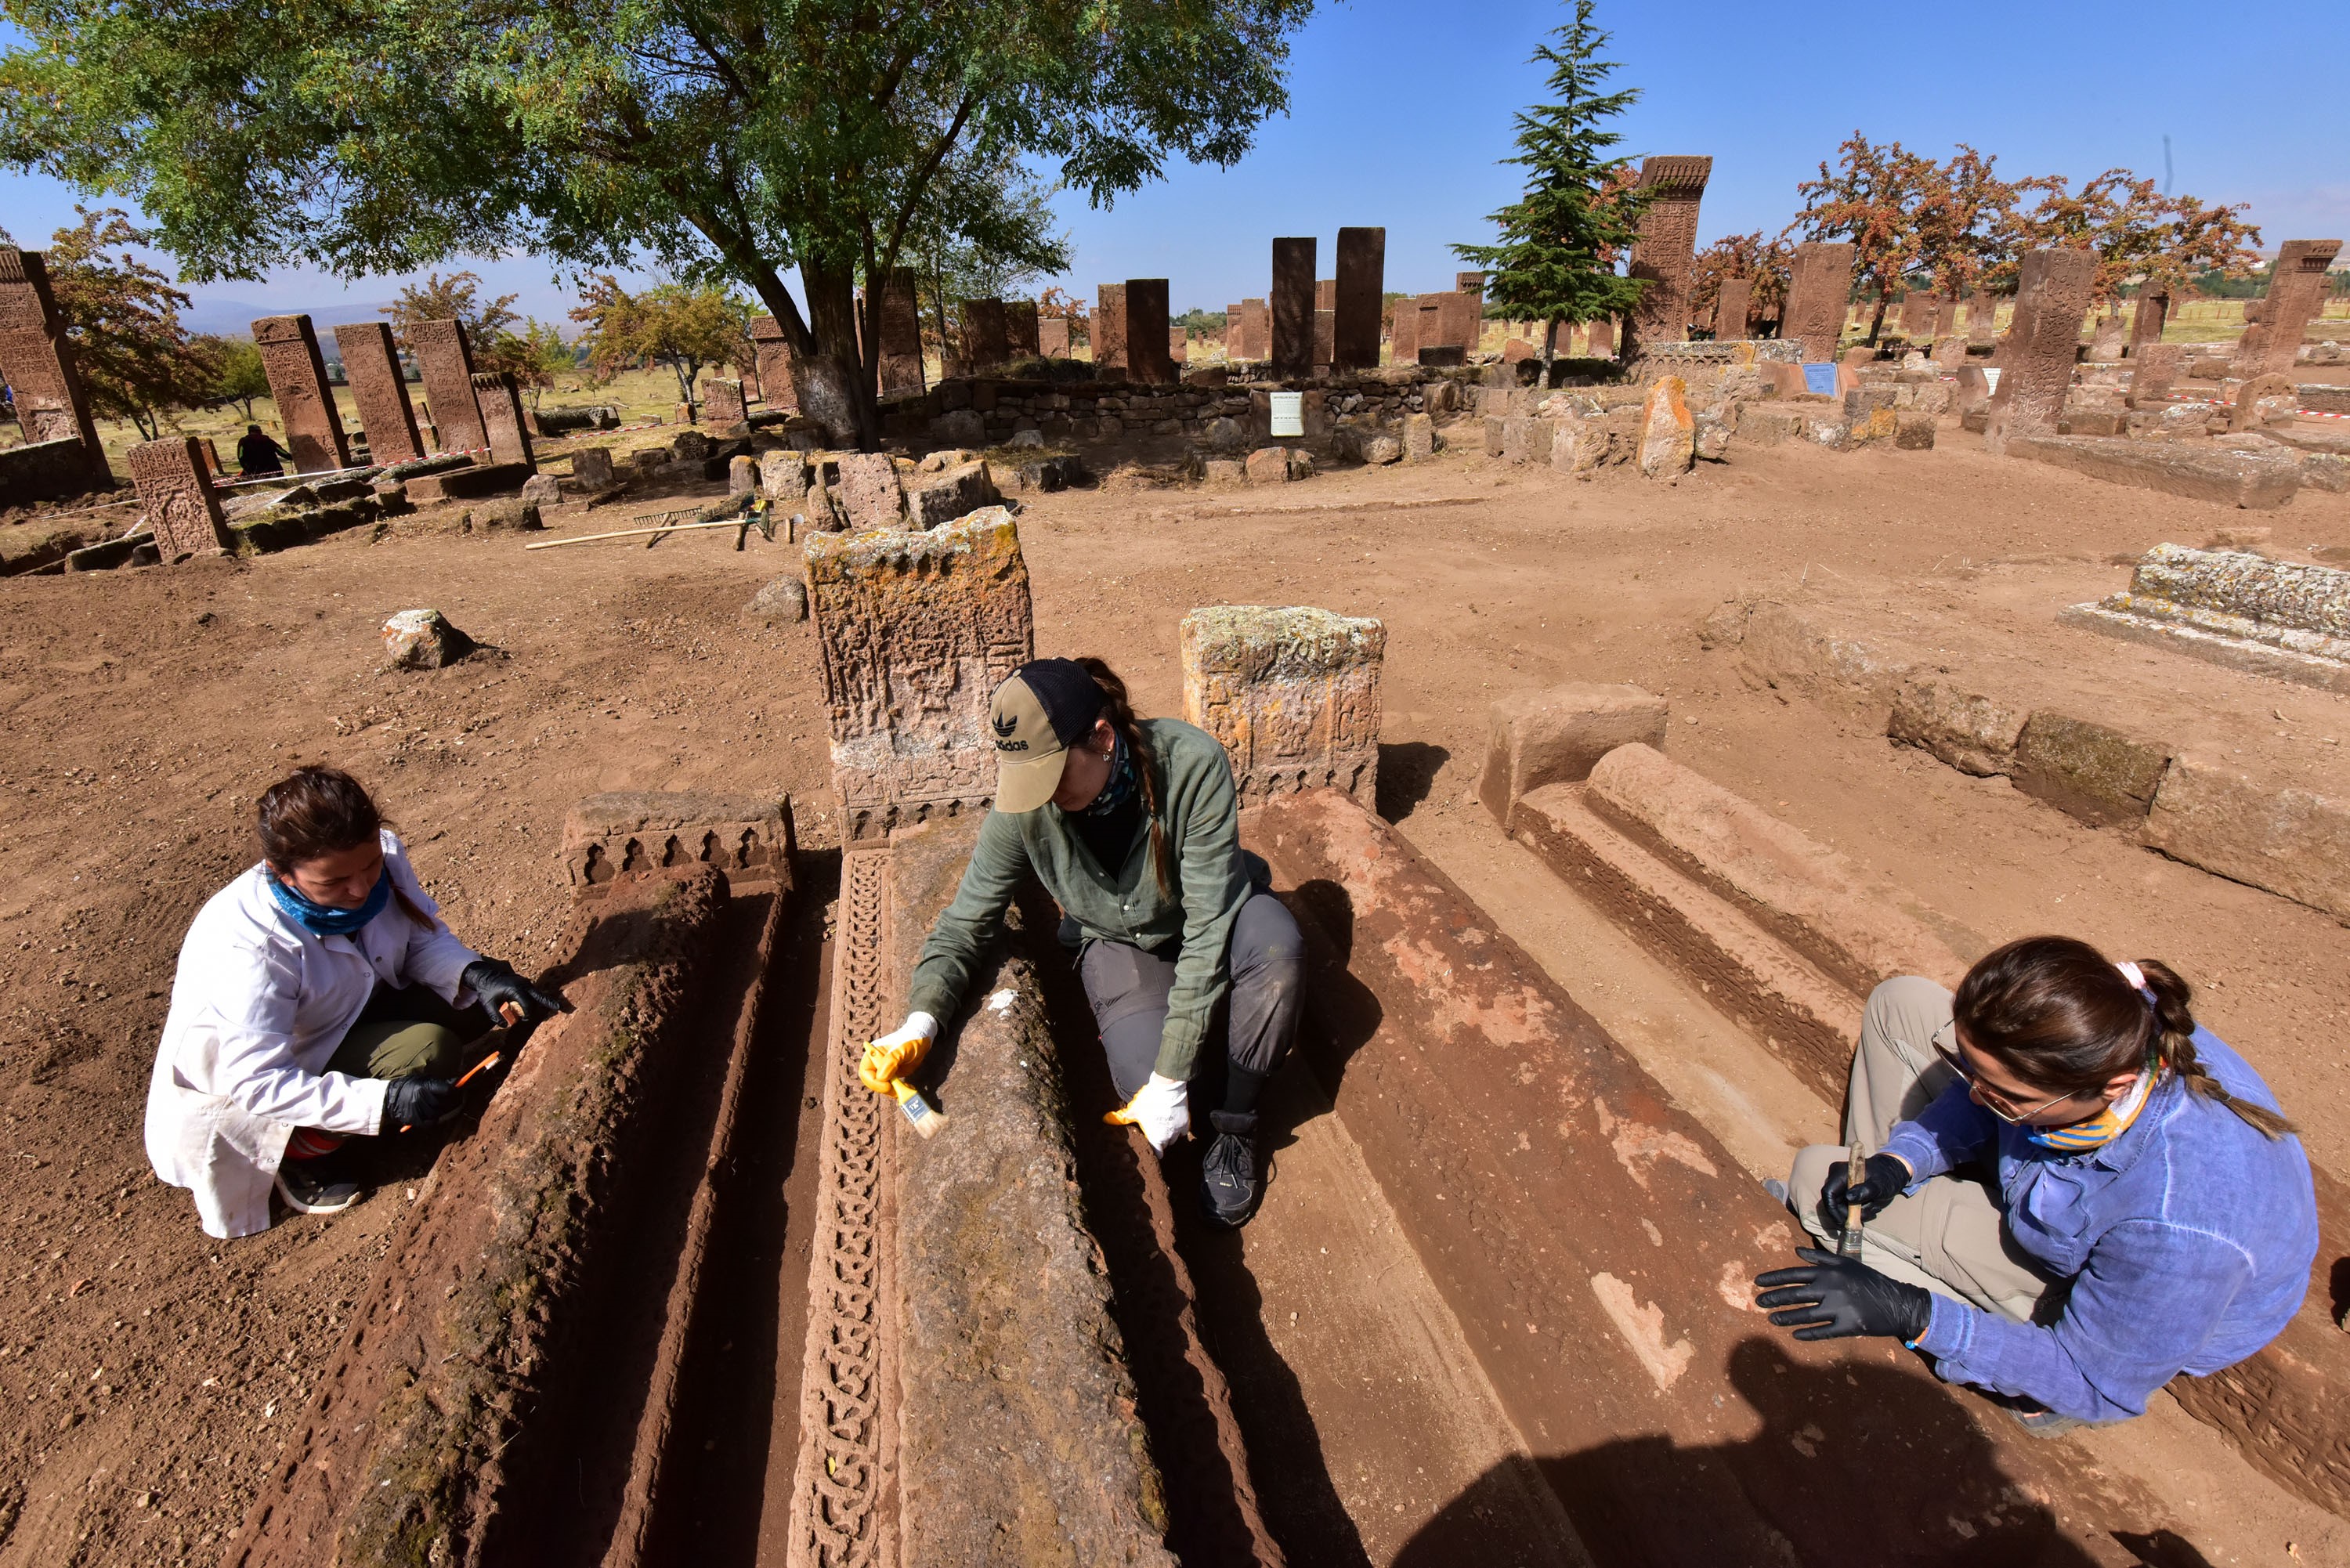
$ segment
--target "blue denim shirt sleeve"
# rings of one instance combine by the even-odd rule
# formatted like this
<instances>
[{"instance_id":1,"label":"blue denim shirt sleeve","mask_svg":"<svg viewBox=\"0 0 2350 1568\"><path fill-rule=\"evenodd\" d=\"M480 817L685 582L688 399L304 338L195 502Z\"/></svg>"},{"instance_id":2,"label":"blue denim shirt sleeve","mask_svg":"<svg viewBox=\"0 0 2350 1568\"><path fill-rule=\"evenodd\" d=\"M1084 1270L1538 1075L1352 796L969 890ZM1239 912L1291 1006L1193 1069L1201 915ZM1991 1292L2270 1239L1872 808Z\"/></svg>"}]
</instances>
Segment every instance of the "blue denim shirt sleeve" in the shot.
<instances>
[{"instance_id":1,"label":"blue denim shirt sleeve","mask_svg":"<svg viewBox=\"0 0 2350 1568\"><path fill-rule=\"evenodd\" d=\"M2150 1395L2196 1357L2229 1305L2254 1275L2253 1259L2238 1243L2216 1233L2156 1220L2131 1220L2108 1229L2074 1282L2061 1319L2048 1326L2022 1324L1936 1293L1929 1328L1916 1345L1937 1357L1939 1376L2036 1400L2055 1412L2092 1422L2110 1422L2141 1415Z\"/></svg>"},{"instance_id":2,"label":"blue denim shirt sleeve","mask_svg":"<svg viewBox=\"0 0 2350 1568\"><path fill-rule=\"evenodd\" d=\"M1913 1120L1898 1123L1888 1136L1881 1152L1896 1154L1911 1167L1915 1179L1909 1188L1984 1155L1992 1144L2000 1124L1986 1109L1973 1102L1963 1081L1953 1082Z\"/></svg>"}]
</instances>

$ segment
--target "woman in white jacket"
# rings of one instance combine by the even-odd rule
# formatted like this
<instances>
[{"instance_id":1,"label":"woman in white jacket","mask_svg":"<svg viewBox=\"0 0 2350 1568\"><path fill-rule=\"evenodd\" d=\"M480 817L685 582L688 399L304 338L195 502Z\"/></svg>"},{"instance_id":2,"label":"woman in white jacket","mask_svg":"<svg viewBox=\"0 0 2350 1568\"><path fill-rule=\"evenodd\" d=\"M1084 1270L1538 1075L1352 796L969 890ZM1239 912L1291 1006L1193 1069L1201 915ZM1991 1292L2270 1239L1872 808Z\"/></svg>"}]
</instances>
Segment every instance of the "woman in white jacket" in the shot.
<instances>
[{"instance_id":1,"label":"woman in white jacket","mask_svg":"<svg viewBox=\"0 0 2350 1568\"><path fill-rule=\"evenodd\" d=\"M451 934L363 786L338 769L303 767L263 794L257 811L263 859L212 898L193 920L181 951L172 1002L151 1083L144 1139L158 1177L192 1190L203 1231L222 1239L256 1233L269 1227L271 1189L301 1213L346 1209L360 1193L337 1158L343 1138L436 1127L461 1106L455 1080L473 1044L494 1028L493 1012L523 1028L561 1007L504 963L482 957Z\"/></svg>"}]
</instances>

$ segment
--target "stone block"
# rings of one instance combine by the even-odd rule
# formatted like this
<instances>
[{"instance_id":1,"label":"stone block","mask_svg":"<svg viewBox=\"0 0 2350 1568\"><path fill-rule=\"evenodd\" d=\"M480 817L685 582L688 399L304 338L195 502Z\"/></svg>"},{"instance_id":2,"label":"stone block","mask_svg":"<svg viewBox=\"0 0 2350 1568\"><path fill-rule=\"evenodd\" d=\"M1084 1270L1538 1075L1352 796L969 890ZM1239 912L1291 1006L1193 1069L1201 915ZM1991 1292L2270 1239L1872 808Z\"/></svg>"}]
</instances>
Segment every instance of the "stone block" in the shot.
<instances>
[{"instance_id":1,"label":"stone block","mask_svg":"<svg viewBox=\"0 0 2350 1568\"><path fill-rule=\"evenodd\" d=\"M1640 471L1650 479L1671 478L1688 471L1695 460L1695 426L1686 402L1686 384L1680 377L1668 376L1659 379L1650 389L1643 410L1637 459Z\"/></svg>"},{"instance_id":2,"label":"stone block","mask_svg":"<svg viewBox=\"0 0 2350 1568\"><path fill-rule=\"evenodd\" d=\"M1479 799L1504 831L1510 827L1510 809L1520 797L1545 784L1583 781L1599 759L1618 746L1637 742L1659 748L1665 743L1668 712L1665 700L1630 685L1575 682L1542 691L1517 694L1496 702L1490 709L1488 746L1478 788Z\"/></svg>"},{"instance_id":3,"label":"stone block","mask_svg":"<svg viewBox=\"0 0 2350 1568\"><path fill-rule=\"evenodd\" d=\"M2185 353L2184 345L2147 343L2135 348L2131 356L2130 405L2142 408L2160 407L2168 400L2182 370Z\"/></svg>"},{"instance_id":4,"label":"stone block","mask_svg":"<svg viewBox=\"0 0 2350 1568\"><path fill-rule=\"evenodd\" d=\"M584 447L571 452L571 472L575 481L589 490L601 490L614 483L613 451L606 447Z\"/></svg>"},{"instance_id":5,"label":"stone block","mask_svg":"<svg viewBox=\"0 0 2350 1568\"><path fill-rule=\"evenodd\" d=\"M701 384L702 421L713 429L723 431L748 422L747 400L743 381L737 379L708 377Z\"/></svg>"},{"instance_id":6,"label":"stone block","mask_svg":"<svg viewBox=\"0 0 2350 1568\"><path fill-rule=\"evenodd\" d=\"M1378 436L1363 444L1363 456L1365 462L1376 465L1391 464L1401 461L1404 454L1402 443L1393 437Z\"/></svg>"},{"instance_id":7,"label":"stone block","mask_svg":"<svg viewBox=\"0 0 2350 1568\"><path fill-rule=\"evenodd\" d=\"M1847 713L1869 733L1885 733L1897 693L1914 670L1911 659L1898 649L1842 636L1810 610L1767 599L1756 605L1748 618L1741 654L1745 665L1775 689L1788 689Z\"/></svg>"},{"instance_id":8,"label":"stone block","mask_svg":"<svg viewBox=\"0 0 2350 1568\"><path fill-rule=\"evenodd\" d=\"M2255 778L2215 758L2186 754L2172 759L2156 794L2143 834L2144 843L2168 856L2225 877L2279 894L2350 924L2350 797L2332 796Z\"/></svg>"},{"instance_id":9,"label":"stone block","mask_svg":"<svg viewBox=\"0 0 2350 1568\"><path fill-rule=\"evenodd\" d=\"M2027 716L2024 711L1973 691L1962 681L1919 674L1903 681L1896 693L1887 732L1890 738L1924 749L1949 765L1974 776L2003 775L2012 769L2017 742Z\"/></svg>"},{"instance_id":10,"label":"stone block","mask_svg":"<svg viewBox=\"0 0 2350 1568\"><path fill-rule=\"evenodd\" d=\"M2158 647L2236 669L2350 693L2350 573L2333 567L2277 561L2238 551L2200 551L2162 544L2139 561L2128 589L2100 603L2071 606L2058 618L2066 624Z\"/></svg>"},{"instance_id":11,"label":"stone block","mask_svg":"<svg viewBox=\"0 0 2350 1568\"><path fill-rule=\"evenodd\" d=\"M2293 453L2284 451L2248 452L2170 441L2145 442L2121 438L2039 435L2011 437L2005 449L2010 454L2044 462L2102 480L2183 497L2251 509L2272 509L2286 504L2300 485L2301 468Z\"/></svg>"},{"instance_id":12,"label":"stone block","mask_svg":"<svg viewBox=\"0 0 2350 1568\"><path fill-rule=\"evenodd\" d=\"M1246 483L1246 469L1242 460L1228 458L1208 458L1201 462L1201 475L1203 483L1212 485L1237 485Z\"/></svg>"},{"instance_id":13,"label":"stone block","mask_svg":"<svg viewBox=\"0 0 2350 1568\"><path fill-rule=\"evenodd\" d=\"M1409 413L1404 416L1402 439L1403 455L1406 461L1426 461L1431 458L1437 449L1437 440L1432 417L1426 413Z\"/></svg>"},{"instance_id":14,"label":"stone block","mask_svg":"<svg viewBox=\"0 0 2350 1568\"><path fill-rule=\"evenodd\" d=\"M1237 788L1244 800L1327 786L1346 792L1368 805L1376 798L1385 625L1378 619L1347 618L1317 608L1222 606L1192 610L1180 622L1184 719L1219 738L1231 756Z\"/></svg>"},{"instance_id":15,"label":"stone block","mask_svg":"<svg viewBox=\"0 0 2350 1568\"><path fill-rule=\"evenodd\" d=\"M923 532L895 531L815 535L805 545L811 608L820 642L835 787L842 805L842 837L850 843L880 836L900 824L983 808L993 794L995 753L987 717L994 688L1033 656L1034 636L1028 577L1014 523L999 511Z\"/></svg>"},{"instance_id":16,"label":"stone block","mask_svg":"<svg viewBox=\"0 0 2350 1568\"><path fill-rule=\"evenodd\" d=\"M2168 746L2123 733L2106 725L2043 710L2031 714L2018 736L2012 775L2018 790L2043 800L2090 826L2134 826L2146 818L2170 759Z\"/></svg>"},{"instance_id":17,"label":"stone block","mask_svg":"<svg viewBox=\"0 0 2350 1568\"><path fill-rule=\"evenodd\" d=\"M960 409L942 413L931 421L929 428L931 438L941 443L962 447L981 448L988 443L983 414L970 409Z\"/></svg>"},{"instance_id":18,"label":"stone block","mask_svg":"<svg viewBox=\"0 0 2350 1568\"><path fill-rule=\"evenodd\" d=\"M183 437L140 443L126 454L131 478L161 559L167 564L188 556L221 554L232 545L225 518L194 438Z\"/></svg>"},{"instance_id":19,"label":"stone block","mask_svg":"<svg viewBox=\"0 0 2350 1568\"><path fill-rule=\"evenodd\" d=\"M745 618L770 626L797 623L807 619L808 605L805 578L794 571L774 578L758 590L745 607L743 613Z\"/></svg>"},{"instance_id":20,"label":"stone block","mask_svg":"<svg viewBox=\"0 0 2350 1568\"><path fill-rule=\"evenodd\" d=\"M933 528L997 502L998 497L986 463L974 459L931 475L919 475L907 494L907 521L911 527Z\"/></svg>"},{"instance_id":21,"label":"stone block","mask_svg":"<svg viewBox=\"0 0 2350 1568\"><path fill-rule=\"evenodd\" d=\"M1717 462L1724 461L1732 437L1738 426L1739 404L1727 400L1705 405L1693 411L1694 454L1699 460Z\"/></svg>"},{"instance_id":22,"label":"stone block","mask_svg":"<svg viewBox=\"0 0 2350 1568\"><path fill-rule=\"evenodd\" d=\"M844 453L838 460L839 480L833 488L835 504L852 531L895 528L903 524L904 499L895 464L886 453Z\"/></svg>"},{"instance_id":23,"label":"stone block","mask_svg":"<svg viewBox=\"0 0 2350 1568\"><path fill-rule=\"evenodd\" d=\"M1912 410L1900 410L1897 412L1894 443L1898 450L1912 451L1931 450L1936 444L1937 422L1933 413Z\"/></svg>"},{"instance_id":24,"label":"stone block","mask_svg":"<svg viewBox=\"0 0 2350 1568\"><path fill-rule=\"evenodd\" d=\"M524 503L539 507L552 507L562 504L563 498L559 480L553 474L537 473L524 482L519 496Z\"/></svg>"},{"instance_id":25,"label":"stone block","mask_svg":"<svg viewBox=\"0 0 2350 1568\"><path fill-rule=\"evenodd\" d=\"M1243 462L1244 475L1247 482L1253 484L1286 483L1289 477L1288 454L1285 449L1274 447L1260 449L1250 453Z\"/></svg>"},{"instance_id":26,"label":"stone block","mask_svg":"<svg viewBox=\"0 0 2350 1568\"><path fill-rule=\"evenodd\" d=\"M730 882L788 880L792 832L787 802L778 798L678 792L617 792L587 796L573 805L564 823L560 858L568 883L575 888L607 885L618 878L705 865L726 874Z\"/></svg>"},{"instance_id":27,"label":"stone block","mask_svg":"<svg viewBox=\"0 0 2350 1568\"><path fill-rule=\"evenodd\" d=\"M388 668L412 670L436 670L461 659L476 649L476 643L436 609L421 608L395 612L380 628Z\"/></svg>"}]
</instances>

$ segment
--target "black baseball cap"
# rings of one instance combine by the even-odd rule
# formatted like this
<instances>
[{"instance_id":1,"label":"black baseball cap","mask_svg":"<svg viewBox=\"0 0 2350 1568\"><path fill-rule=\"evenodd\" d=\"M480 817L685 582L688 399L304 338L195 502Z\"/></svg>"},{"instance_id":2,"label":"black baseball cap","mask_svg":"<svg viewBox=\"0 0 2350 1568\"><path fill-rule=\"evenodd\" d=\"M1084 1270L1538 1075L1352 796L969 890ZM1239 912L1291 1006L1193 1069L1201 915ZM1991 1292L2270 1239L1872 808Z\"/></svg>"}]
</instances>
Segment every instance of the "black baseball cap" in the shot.
<instances>
[{"instance_id":1,"label":"black baseball cap","mask_svg":"<svg viewBox=\"0 0 2350 1568\"><path fill-rule=\"evenodd\" d=\"M991 722L997 751L998 784L993 808L1014 815L1034 811L1047 803L1059 785L1068 748L1090 732L1102 712L1105 696L1083 666L1069 659L1045 659L1027 662L998 688L992 701Z\"/></svg>"}]
</instances>

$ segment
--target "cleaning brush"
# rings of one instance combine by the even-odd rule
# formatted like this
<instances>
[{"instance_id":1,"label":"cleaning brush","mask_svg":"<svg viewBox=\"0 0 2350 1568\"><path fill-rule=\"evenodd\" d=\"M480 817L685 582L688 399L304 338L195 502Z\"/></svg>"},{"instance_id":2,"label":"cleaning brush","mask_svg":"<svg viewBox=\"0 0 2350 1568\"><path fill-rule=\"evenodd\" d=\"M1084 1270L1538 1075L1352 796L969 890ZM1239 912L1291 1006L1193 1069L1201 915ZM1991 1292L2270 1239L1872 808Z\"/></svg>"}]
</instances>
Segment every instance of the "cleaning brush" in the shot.
<instances>
[{"instance_id":1,"label":"cleaning brush","mask_svg":"<svg viewBox=\"0 0 2350 1568\"><path fill-rule=\"evenodd\" d=\"M934 1137L949 1118L935 1107L912 1085L901 1079L892 1079L890 1087L913 1130L925 1139Z\"/></svg>"}]
</instances>

